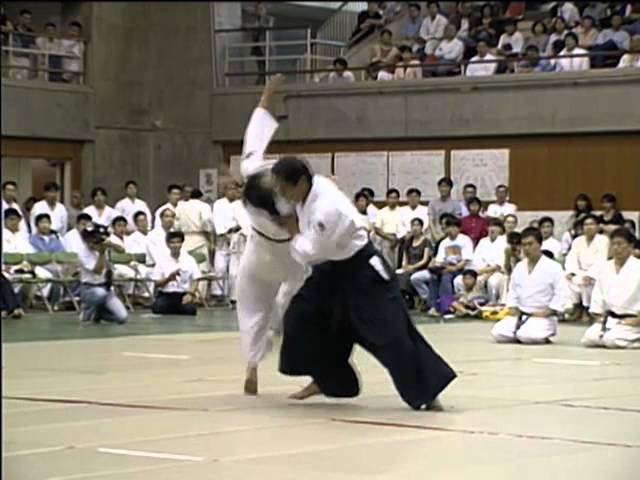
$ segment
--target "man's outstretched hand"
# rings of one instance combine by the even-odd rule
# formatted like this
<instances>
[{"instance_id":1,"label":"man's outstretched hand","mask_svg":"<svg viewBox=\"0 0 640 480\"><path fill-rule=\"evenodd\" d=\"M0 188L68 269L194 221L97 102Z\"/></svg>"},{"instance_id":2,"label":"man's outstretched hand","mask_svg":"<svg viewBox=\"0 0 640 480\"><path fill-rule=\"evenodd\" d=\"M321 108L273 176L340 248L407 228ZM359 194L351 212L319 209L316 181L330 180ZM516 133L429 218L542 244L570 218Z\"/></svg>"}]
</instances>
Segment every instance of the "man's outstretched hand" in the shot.
<instances>
[{"instance_id":1,"label":"man's outstretched hand","mask_svg":"<svg viewBox=\"0 0 640 480\"><path fill-rule=\"evenodd\" d=\"M284 76L281 74L276 74L268 79L260 100L259 107L263 108L267 108L270 102L271 98L276 90L282 84L284 80Z\"/></svg>"}]
</instances>

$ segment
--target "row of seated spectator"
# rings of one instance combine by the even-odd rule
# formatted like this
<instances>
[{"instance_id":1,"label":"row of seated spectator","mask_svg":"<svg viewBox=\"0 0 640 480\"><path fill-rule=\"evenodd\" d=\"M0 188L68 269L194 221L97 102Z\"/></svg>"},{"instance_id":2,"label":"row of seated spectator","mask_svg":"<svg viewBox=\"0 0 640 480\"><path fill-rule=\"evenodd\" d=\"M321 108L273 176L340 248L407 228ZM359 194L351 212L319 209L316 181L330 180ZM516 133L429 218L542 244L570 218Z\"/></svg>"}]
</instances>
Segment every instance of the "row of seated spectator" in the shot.
<instances>
[{"instance_id":1,"label":"row of seated spectator","mask_svg":"<svg viewBox=\"0 0 640 480\"><path fill-rule=\"evenodd\" d=\"M75 83L83 83L84 58L85 44L81 38L83 30L82 24L77 21L68 22L65 34L61 36L55 23L50 21L45 23L41 31L36 31L32 26L32 12L27 9L22 9L14 23L5 14L3 4L2 19L2 53L3 75L16 80L36 79L54 82Z\"/></svg>"},{"instance_id":2,"label":"row of seated spectator","mask_svg":"<svg viewBox=\"0 0 640 480\"><path fill-rule=\"evenodd\" d=\"M585 16L566 21L562 16L534 22L530 33L519 31L517 19L495 19L491 4L484 5L479 14L474 14L470 2L459 2L457 13L449 18L440 13L438 2L428 2L428 14L422 19L420 3L409 3L409 14L401 33L401 40L395 43L390 29L381 29L379 42L372 46L367 78L375 80L416 79L430 76L465 75L474 76L515 73L588 70L592 67L640 67L640 21L623 27L624 18L618 10L585 8ZM340 58L334 62L335 72L330 73L329 82L350 82L356 80L344 59ZM558 11L562 13L571 2L565 2ZM610 17L601 17L603 11L612 13ZM462 68L464 63L468 65L466 70Z\"/></svg>"}]
</instances>

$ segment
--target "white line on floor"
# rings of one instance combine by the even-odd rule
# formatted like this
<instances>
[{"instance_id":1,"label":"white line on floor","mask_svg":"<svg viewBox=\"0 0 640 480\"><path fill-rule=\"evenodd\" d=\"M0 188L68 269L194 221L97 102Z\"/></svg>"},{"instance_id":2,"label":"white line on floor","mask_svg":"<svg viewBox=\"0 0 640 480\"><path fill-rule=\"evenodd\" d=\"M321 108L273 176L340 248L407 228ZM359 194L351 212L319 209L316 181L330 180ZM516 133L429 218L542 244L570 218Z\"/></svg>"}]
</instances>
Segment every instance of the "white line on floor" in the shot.
<instances>
[{"instance_id":1,"label":"white line on floor","mask_svg":"<svg viewBox=\"0 0 640 480\"><path fill-rule=\"evenodd\" d=\"M101 453L115 454L118 455L132 456L163 459L193 461L200 462L206 459L203 457L199 457L156 452L120 449L102 448L97 448L96 450Z\"/></svg>"},{"instance_id":2,"label":"white line on floor","mask_svg":"<svg viewBox=\"0 0 640 480\"><path fill-rule=\"evenodd\" d=\"M123 352L121 355L131 357L152 358L165 359L188 360L192 357L185 355L160 354L143 353L133 352Z\"/></svg>"},{"instance_id":3,"label":"white line on floor","mask_svg":"<svg viewBox=\"0 0 640 480\"><path fill-rule=\"evenodd\" d=\"M2 457L16 457L20 456L36 454L45 453L56 451L64 450L70 448L67 446L59 446L55 447L50 447L37 449L23 450L3 453Z\"/></svg>"},{"instance_id":4,"label":"white line on floor","mask_svg":"<svg viewBox=\"0 0 640 480\"><path fill-rule=\"evenodd\" d=\"M607 363L606 362L594 361L572 360L565 359L543 358L533 358L532 361L538 363L560 364L567 365L593 366L599 366Z\"/></svg>"}]
</instances>

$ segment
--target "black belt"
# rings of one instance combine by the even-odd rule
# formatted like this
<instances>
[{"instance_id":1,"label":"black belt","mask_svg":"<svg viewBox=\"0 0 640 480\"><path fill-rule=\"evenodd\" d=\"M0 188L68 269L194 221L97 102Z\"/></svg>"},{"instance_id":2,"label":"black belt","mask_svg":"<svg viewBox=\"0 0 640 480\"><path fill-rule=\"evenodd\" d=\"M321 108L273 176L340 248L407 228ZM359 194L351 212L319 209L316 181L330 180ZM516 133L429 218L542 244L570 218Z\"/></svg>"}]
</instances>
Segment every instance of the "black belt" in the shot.
<instances>
[{"instance_id":1,"label":"black belt","mask_svg":"<svg viewBox=\"0 0 640 480\"><path fill-rule=\"evenodd\" d=\"M602 333L605 333L607 329L606 327L608 319L609 318L611 318L619 320L630 318L634 318L637 316L634 314L618 314L612 311L607 311L604 316L602 323L601 330Z\"/></svg>"},{"instance_id":2,"label":"black belt","mask_svg":"<svg viewBox=\"0 0 640 480\"><path fill-rule=\"evenodd\" d=\"M524 312L520 312L520 313L516 322L515 328L514 331L514 336L518 332L521 327L529 320L532 315L532 314Z\"/></svg>"},{"instance_id":3,"label":"black belt","mask_svg":"<svg viewBox=\"0 0 640 480\"><path fill-rule=\"evenodd\" d=\"M292 239L291 237L284 239L279 239L271 237L265 234L256 228L252 226L253 231L259 235L261 237L269 241L277 243L286 243L291 241Z\"/></svg>"}]
</instances>

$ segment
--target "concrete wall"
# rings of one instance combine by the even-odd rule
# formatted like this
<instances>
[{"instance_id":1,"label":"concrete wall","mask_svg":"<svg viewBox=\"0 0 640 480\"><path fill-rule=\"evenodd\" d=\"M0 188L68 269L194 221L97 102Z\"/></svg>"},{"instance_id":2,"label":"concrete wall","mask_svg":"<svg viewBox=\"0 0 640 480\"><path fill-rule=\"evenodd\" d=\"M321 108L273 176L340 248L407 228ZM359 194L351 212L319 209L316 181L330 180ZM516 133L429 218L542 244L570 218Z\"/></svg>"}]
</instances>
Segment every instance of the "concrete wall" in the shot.
<instances>
[{"instance_id":1,"label":"concrete wall","mask_svg":"<svg viewBox=\"0 0 640 480\"><path fill-rule=\"evenodd\" d=\"M287 87L276 100L274 107L278 114L284 116L277 138L284 141L367 139L463 137L473 136L640 131L640 111L630 99L637 95L640 71L592 71L582 75L573 74L504 76L488 79L451 78L424 82L372 82L350 85L315 85ZM226 112L225 117L213 117L213 138L218 142L241 140L247 119L259 96L258 90L226 89L213 92L213 110Z\"/></svg>"}]
</instances>

